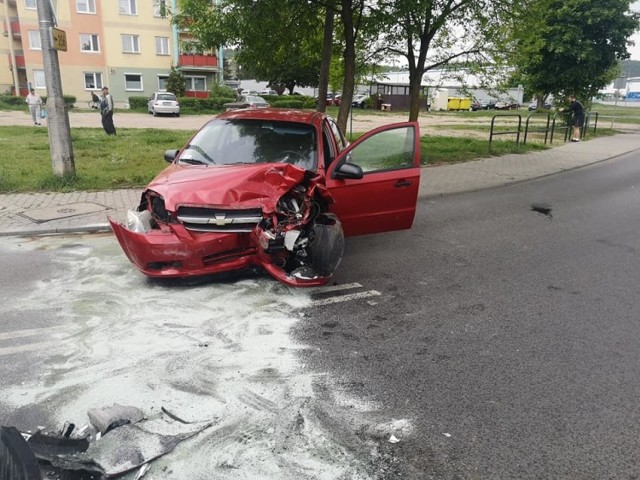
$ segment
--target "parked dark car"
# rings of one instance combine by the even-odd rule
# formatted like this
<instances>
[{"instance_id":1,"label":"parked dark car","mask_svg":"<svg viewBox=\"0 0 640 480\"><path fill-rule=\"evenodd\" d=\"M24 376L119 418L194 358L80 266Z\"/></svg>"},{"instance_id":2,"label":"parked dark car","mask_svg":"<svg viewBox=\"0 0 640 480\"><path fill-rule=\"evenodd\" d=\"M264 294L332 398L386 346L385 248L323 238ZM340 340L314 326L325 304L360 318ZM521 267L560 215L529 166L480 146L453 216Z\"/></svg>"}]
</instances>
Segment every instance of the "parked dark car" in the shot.
<instances>
[{"instance_id":1,"label":"parked dark car","mask_svg":"<svg viewBox=\"0 0 640 480\"><path fill-rule=\"evenodd\" d=\"M497 101L495 105L495 109L498 110L516 110L520 108L520 107L519 103L512 101Z\"/></svg>"},{"instance_id":2,"label":"parked dark car","mask_svg":"<svg viewBox=\"0 0 640 480\"><path fill-rule=\"evenodd\" d=\"M471 110L474 111L494 109L496 104L494 100L485 99L483 100L479 100L475 99L471 104Z\"/></svg>"},{"instance_id":3,"label":"parked dark car","mask_svg":"<svg viewBox=\"0 0 640 480\"><path fill-rule=\"evenodd\" d=\"M227 110L242 109L267 108L270 106L268 102L259 96L253 95L246 95L240 97L236 102L232 102L223 104L223 105Z\"/></svg>"},{"instance_id":4,"label":"parked dark car","mask_svg":"<svg viewBox=\"0 0 640 480\"><path fill-rule=\"evenodd\" d=\"M137 208L130 210L124 223L109 218L111 227L128 258L141 272L150 277L180 278L259 268L285 284L293 286L318 286L328 283L342 258L345 237L411 228L415 213L420 177L420 136L418 122L397 123L377 128L348 145L332 117L313 111L269 108L228 111L210 120L182 148L165 151L164 158L170 163L145 189Z\"/></svg>"}]
</instances>

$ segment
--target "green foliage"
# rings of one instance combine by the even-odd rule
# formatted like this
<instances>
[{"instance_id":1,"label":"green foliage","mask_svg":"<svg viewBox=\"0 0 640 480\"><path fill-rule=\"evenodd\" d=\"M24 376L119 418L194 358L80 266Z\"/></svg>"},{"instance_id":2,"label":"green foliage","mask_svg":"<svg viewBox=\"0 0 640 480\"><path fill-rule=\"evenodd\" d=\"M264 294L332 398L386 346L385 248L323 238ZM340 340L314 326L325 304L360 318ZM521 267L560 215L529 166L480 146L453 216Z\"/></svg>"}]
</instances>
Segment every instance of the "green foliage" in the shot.
<instances>
[{"instance_id":1,"label":"green foliage","mask_svg":"<svg viewBox=\"0 0 640 480\"><path fill-rule=\"evenodd\" d=\"M179 0L179 14L174 16L174 23L181 28L187 28L195 40L194 47L201 50L216 49L222 45L238 45L233 60L238 64L238 78L247 78L249 71L255 79L286 86L291 92L295 86L317 86L322 46L322 18L318 4L295 0L222 0L213 9L211 0Z\"/></svg>"},{"instance_id":2,"label":"green foliage","mask_svg":"<svg viewBox=\"0 0 640 480\"><path fill-rule=\"evenodd\" d=\"M215 97L236 98L237 94L236 90L228 86L215 82L213 82L210 89L210 97Z\"/></svg>"},{"instance_id":3,"label":"green foliage","mask_svg":"<svg viewBox=\"0 0 640 480\"><path fill-rule=\"evenodd\" d=\"M304 104L303 100L278 100L270 102L271 107L281 108L285 108L302 109Z\"/></svg>"},{"instance_id":4,"label":"green foliage","mask_svg":"<svg viewBox=\"0 0 640 480\"><path fill-rule=\"evenodd\" d=\"M315 98L309 96L295 95L284 95L286 96L273 97L275 98L265 97L269 102L271 106L279 108L286 108L309 109L315 109L316 105L316 101Z\"/></svg>"},{"instance_id":5,"label":"green foliage","mask_svg":"<svg viewBox=\"0 0 640 480\"><path fill-rule=\"evenodd\" d=\"M25 99L24 97L9 95L0 95L0 107L7 106L18 106L23 107L25 104Z\"/></svg>"},{"instance_id":6,"label":"green foliage","mask_svg":"<svg viewBox=\"0 0 640 480\"><path fill-rule=\"evenodd\" d=\"M77 99L75 96L71 95L63 95L63 99L65 104L67 108L73 108L75 103ZM46 104L47 98L47 96L41 96L41 101L42 99L43 104ZM17 97L20 98L22 97Z\"/></svg>"},{"instance_id":7,"label":"green foliage","mask_svg":"<svg viewBox=\"0 0 640 480\"><path fill-rule=\"evenodd\" d=\"M193 135L194 131L178 131L151 129L127 129L119 128L117 137L106 135L102 129L94 128L73 128L71 132L76 170L75 180L57 178L52 175L48 133L46 128L15 127L0 127L0 138L11 138L12 142L6 142L4 155L0 157L0 192L51 191L89 190L134 187L142 187L167 165L163 158L163 153L166 149L179 148Z\"/></svg>"},{"instance_id":8,"label":"green foliage","mask_svg":"<svg viewBox=\"0 0 640 480\"><path fill-rule=\"evenodd\" d=\"M144 96L129 96L128 101L131 110L138 110L143 109L147 111L149 98Z\"/></svg>"},{"instance_id":9,"label":"green foliage","mask_svg":"<svg viewBox=\"0 0 640 480\"><path fill-rule=\"evenodd\" d=\"M186 79L183 73L174 66L172 66L168 77L166 87L166 91L174 93L178 97L183 97L186 89L185 84Z\"/></svg>"},{"instance_id":10,"label":"green foliage","mask_svg":"<svg viewBox=\"0 0 640 480\"><path fill-rule=\"evenodd\" d=\"M196 113L201 113L205 112L209 113L216 110L224 110L223 104L233 102L237 99L234 95L233 97L210 97L206 98L184 97L179 97L179 102L181 106L181 111L187 110L185 111Z\"/></svg>"},{"instance_id":11,"label":"green foliage","mask_svg":"<svg viewBox=\"0 0 640 480\"><path fill-rule=\"evenodd\" d=\"M573 94L586 101L596 95L597 91L603 88L619 75L618 60L628 58L627 40L640 25L638 14L630 12L630 0L612 0L605 2L590 0L531 0L516 21L510 41L514 47L511 62L517 69L518 77L529 90L541 98L550 93L559 98Z\"/></svg>"}]
</instances>

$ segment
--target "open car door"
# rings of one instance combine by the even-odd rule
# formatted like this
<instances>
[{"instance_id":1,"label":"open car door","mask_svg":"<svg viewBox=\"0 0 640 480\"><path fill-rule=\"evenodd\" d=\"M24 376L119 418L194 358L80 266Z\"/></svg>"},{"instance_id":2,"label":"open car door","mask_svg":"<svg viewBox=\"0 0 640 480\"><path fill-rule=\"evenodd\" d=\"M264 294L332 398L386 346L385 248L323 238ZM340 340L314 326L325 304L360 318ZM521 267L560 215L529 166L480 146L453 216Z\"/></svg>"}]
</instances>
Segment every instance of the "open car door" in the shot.
<instances>
[{"instance_id":1,"label":"open car door","mask_svg":"<svg viewBox=\"0 0 640 480\"><path fill-rule=\"evenodd\" d=\"M335 202L329 209L338 216L341 222L346 236L351 236L406 229L411 227L414 219L420 179L420 143L419 126L417 122L406 122L381 127L367 133L346 148L329 167L326 178L326 184Z\"/></svg>"}]
</instances>

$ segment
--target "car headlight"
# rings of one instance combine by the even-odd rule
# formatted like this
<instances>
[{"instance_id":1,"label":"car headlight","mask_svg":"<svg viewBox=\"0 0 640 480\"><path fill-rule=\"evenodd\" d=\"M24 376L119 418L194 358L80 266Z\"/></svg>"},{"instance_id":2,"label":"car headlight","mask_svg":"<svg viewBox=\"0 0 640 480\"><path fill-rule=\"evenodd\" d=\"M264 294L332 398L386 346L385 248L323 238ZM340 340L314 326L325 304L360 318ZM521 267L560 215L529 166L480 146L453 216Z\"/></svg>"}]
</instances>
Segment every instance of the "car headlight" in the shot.
<instances>
[{"instance_id":1,"label":"car headlight","mask_svg":"<svg viewBox=\"0 0 640 480\"><path fill-rule=\"evenodd\" d=\"M140 212L136 211L130 210L127 213L127 229L133 232L138 233L148 233L151 229L151 213L147 210L145 210Z\"/></svg>"}]
</instances>

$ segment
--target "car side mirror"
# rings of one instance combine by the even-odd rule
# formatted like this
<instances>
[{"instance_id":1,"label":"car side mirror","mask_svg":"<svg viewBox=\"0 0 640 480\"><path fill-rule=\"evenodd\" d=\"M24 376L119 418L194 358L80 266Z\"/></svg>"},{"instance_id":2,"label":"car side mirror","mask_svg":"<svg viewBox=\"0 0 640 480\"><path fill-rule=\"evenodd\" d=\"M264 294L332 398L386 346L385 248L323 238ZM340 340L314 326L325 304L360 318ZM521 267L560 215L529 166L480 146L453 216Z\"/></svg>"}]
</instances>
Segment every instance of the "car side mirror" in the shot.
<instances>
[{"instance_id":1,"label":"car side mirror","mask_svg":"<svg viewBox=\"0 0 640 480\"><path fill-rule=\"evenodd\" d=\"M334 171L333 178L349 179L359 179L363 178L363 171L361 167L355 164L344 162L337 167Z\"/></svg>"},{"instance_id":2,"label":"car side mirror","mask_svg":"<svg viewBox=\"0 0 640 480\"><path fill-rule=\"evenodd\" d=\"M172 163L175 159L179 152L179 150L166 150L164 154L164 160L169 163Z\"/></svg>"}]
</instances>

